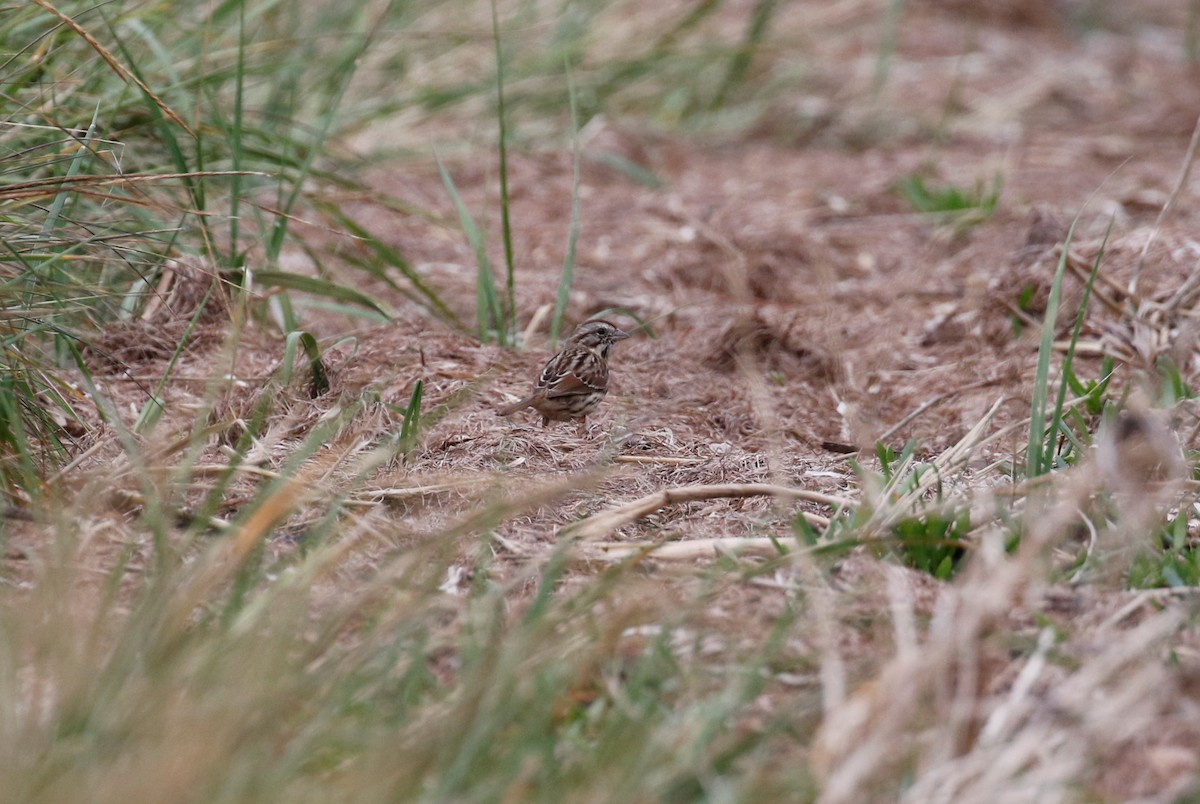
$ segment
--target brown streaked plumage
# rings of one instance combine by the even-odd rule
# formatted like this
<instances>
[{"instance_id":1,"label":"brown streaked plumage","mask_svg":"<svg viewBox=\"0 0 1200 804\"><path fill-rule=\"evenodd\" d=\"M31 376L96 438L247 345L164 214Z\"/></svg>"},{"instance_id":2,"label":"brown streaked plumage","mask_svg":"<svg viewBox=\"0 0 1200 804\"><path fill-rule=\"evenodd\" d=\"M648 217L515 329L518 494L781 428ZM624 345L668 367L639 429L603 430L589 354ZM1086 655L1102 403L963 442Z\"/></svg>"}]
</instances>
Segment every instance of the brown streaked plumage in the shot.
<instances>
[{"instance_id":1,"label":"brown streaked plumage","mask_svg":"<svg viewBox=\"0 0 1200 804\"><path fill-rule=\"evenodd\" d=\"M544 427L551 421L579 420L581 430L585 425L586 416L596 409L607 393L609 376L608 359L616 342L631 337L607 320L593 320L581 324L566 341L562 349L544 366L531 395L498 411L498 415L508 416L530 406L541 413Z\"/></svg>"}]
</instances>

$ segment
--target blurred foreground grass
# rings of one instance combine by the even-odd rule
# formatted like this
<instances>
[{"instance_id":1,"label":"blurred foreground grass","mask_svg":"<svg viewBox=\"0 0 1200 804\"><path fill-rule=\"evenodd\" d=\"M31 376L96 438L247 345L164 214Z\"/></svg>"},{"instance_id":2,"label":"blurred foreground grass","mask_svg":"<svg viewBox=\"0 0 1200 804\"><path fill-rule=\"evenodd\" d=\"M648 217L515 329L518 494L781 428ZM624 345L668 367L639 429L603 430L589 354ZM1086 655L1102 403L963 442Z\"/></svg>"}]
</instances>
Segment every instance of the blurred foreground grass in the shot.
<instances>
[{"instance_id":1,"label":"blurred foreground grass","mask_svg":"<svg viewBox=\"0 0 1200 804\"><path fill-rule=\"evenodd\" d=\"M310 469L306 459L348 433L364 399L322 419L274 472L247 458L280 401L266 393L216 470L198 465L225 381L215 376L186 433L159 433L173 362L197 328L219 322L225 351L238 350L246 326L279 331L287 359L267 383L286 389L293 374L320 367L320 345L304 328L310 301L375 322L394 312L326 269L333 258L292 231L293 220L321 209L371 255L352 265L416 300L429 316L453 321L449 306L397 253L336 209L338 192L363 190L371 160L422 154L433 139L449 153L496 147L496 54L490 6L475 2L33 2L0 14L4 111L0 124L3 363L0 367L0 468L8 505L0 625L0 801L772 800L892 800L908 788L964 790L984 801L1014 780L1060 793L1113 748L1115 715L1087 701L1121 694L1127 722L1150 722L1164 710L1156 692L1173 687L1162 666L1137 661L1167 651L1182 625L1170 609L1130 634L1107 635L1099 662L1060 670L1073 683L1055 709L972 697L985 659L1015 651L1043 663L1058 635L1046 625L1032 644L1009 644L992 630L1031 587L1094 570L1091 548L1064 573L1050 562L1084 503L1107 493L1101 474L1078 473L1098 421L1118 403L1105 378L1079 379L1075 403L1049 385L1050 334L1029 431L1036 467L1008 466L1020 501L989 508L943 489L984 440L992 412L946 455L919 461L913 448L880 456L881 472L861 471L862 493L819 533L797 517L795 538L771 538L767 560L726 555L656 577L632 558L602 564L570 539L499 574L497 523L593 482L582 477L466 512L460 524L392 546L394 521L350 504L362 482L420 440L421 390L414 389L401 434L353 454L340 484ZM762 0L741 4L504 3L497 11L513 142L570 142L568 71L581 127L599 115L636 114L658 126L729 133L750 126L779 87L804 80L795 56L759 61L782 6ZM913 606L894 575L885 584L893 623L874 611L848 615L879 652L848 670L839 640L840 608L855 603L826 578L823 561L860 545L962 586L947 588L947 610L917 650ZM130 411L103 396L85 357L107 325L150 318L165 289L186 280L202 288L168 353L167 372ZM1153 506L1096 514L1097 543L1117 532L1157 536L1161 488L1134 487ZM1193 577L1191 548L1177 516L1137 578ZM242 472L262 480L230 522L209 515ZM265 547L281 520L311 510L298 549L279 555ZM122 457L103 468L68 463L107 435L120 441ZM763 591L758 618L722 617L723 605L750 589ZM293 248L312 258L312 272L291 272L280 257ZM120 516L107 516L114 486L136 486ZM869 8L886 25L900 24L901 3ZM1163 367L1164 384L1190 395L1183 380ZM365 567L353 557L369 548L379 558ZM879 676L850 695L863 672Z\"/></svg>"}]
</instances>

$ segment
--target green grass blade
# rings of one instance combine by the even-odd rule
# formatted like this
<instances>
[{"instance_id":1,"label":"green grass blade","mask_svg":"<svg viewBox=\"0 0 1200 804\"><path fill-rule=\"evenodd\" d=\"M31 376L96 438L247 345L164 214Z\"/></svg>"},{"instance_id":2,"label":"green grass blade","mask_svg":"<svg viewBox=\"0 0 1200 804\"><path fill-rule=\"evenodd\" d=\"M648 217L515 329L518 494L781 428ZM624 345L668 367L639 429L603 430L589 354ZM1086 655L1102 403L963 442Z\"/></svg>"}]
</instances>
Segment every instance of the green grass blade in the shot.
<instances>
[{"instance_id":1,"label":"green grass blade","mask_svg":"<svg viewBox=\"0 0 1200 804\"><path fill-rule=\"evenodd\" d=\"M387 316L372 310L353 305L343 304L312 297L299 297L290 300L294 308L302 310L317 310L352 319L358 319L373 325L387 324L391 319Z\"/></svg>"},{"instance_id":2,"label":"green grass blade","mask_svg":"<svg viewBox=\"0 0 1200 804\"><path fill-rule=\"evenodd\" d=\"M35 428L50 417L36 407L37 397L36 390L30 385L28 375L5 364L5 372L0 377L0 456L4 457L0 465L0 477L5 483L5 492L12 485L17 485L32 494L40 488L37 459L38 452L30 437L30 429Z\"/></svg>"},{"instance_id":3,"label":"green grass blade","mask_svg":"<svg viewBox=\"0 0 1200 804\"><path fill-rule=\"evenodd\" d=\"M322 359L318 342L310 332L297 330L289 333L285 341L285 351L284 360L280 370L280 381L285 386L291 381L298 347L303 348L308 358L310 373L310 397L315 398L327 392L330 386L329 379Z\"/></svg>"},{"instance_id":4,"label":"green grass blade","mask_svg":"<svg viewBox=\"0 0 1200 804\"><path fill-rule=\"evenodd\" d=\"M156 131L177 173L184 174L183 181L196 212L206 211L205 179L185 175L194 171L198 172L204 169L202 142L199 138L201 129L197 129L195 146L197 160L194 166L189 161L176 135L176 124L170 120L152 96L139 89L139 96L142 100L144 111L153 122ZM132 74L144 84L148 83L144 73L125 41L110 23L109 31ZM203 231L205 242L212 242L207 216L199 215L196 220Z\"/></svg>"},{"instance_id":5,"label":"green grass blade","mask_svg":"<svg viewBox=\"0 0 1200 804\"><path fill-rule=\"evenodd\" d=\"M477 329L480 340L484 342L491 340L492 334L503 345L508 345L505 329L503 325L504 318L499 297L496 291L492 267L487 254L486 243L482 232L465 206L449 173L440 158L435 153L435 158L442 181L456 209L461 227L474 251L477 265L476 288L477 316Z\"/></svg>"},{"instance_id":6,"label":"green grass blade","mask_svg":"<svg viewBox=\"0 0 1200 804\"><path fill-rule=\"evenodd\" d=\"M877 100L888 80L892 58L895 52L899 35L899 28L903 15L905 0L890 0L884 18L876 60L873 81L872 92Z\"/></svg>"},{"instance_id":7,"label":"green grass blade","mask_svg":"<svg viewBox=\"0 0 1200 804\"><path fill-rule=\"evenodd\" d=\"M1074 355L1093 289L1105 252L1107 243L1113 227L1114 219L1110 219L1083 293L1077 312L1067 351L1062 364L1062 377L1049 431L1044 441L1047 447L1047 454L1043 457L1042 473L1048 472L1052 468L1055 444L1059 433L1064 431L1064 416L1063 409L1069 383L1067 378L1074 377Z\"/></svg>"},{"instance_id":8,"label":"green grass blade","mask_svg":"<svg viewBox=\"0 0 1200 804\"><path fill-rule=\"evenodd\" d=\"M355 304L374 311L391 319L393 314L379 302L362 292L329 281L288 272L278 271L259 271L254 274L255 280L260 285L304 292L344 302Z\"/></svg>"},{"instance_id":9,"label":"green grass blade","mask_svg":"<svg viewBox=\"0 0 1200 804\"><path fill-rule=\"evenodd\" d=\"M306 144L305 154L295 175L290 177L291 187L277 215L266 245L267 260L272 264L276 264L287 233L292 212L303 190L305 180L312 171L314 161L320 155L338 117L338 111L354 77L359 61L381 29L379 23L395 3L389 1L373 20L368 21L365 33L354 37L339 58L332 73L334 86L320 116L320 120L310 142Z\"/></svg>"},{"instance_id":10,"label":"green grass blade","mask_svg":"<svg viewBox=\"0 0 1200 804\"><path fill-rule=\"evenodd\" d=\"M1049 371L1062 284L1069 254L1069 249L1078 217L1072 223L1067 235L1051 286L1043 325L1031 405L1031 417L1026 457L1026 477L1033 477L1044 473L1044 450L1046 431L1046 410L1048 395Z\"/></svg>"},{"instance_id":11,"label":"green grass blade","mask_svg":"<svg viewBox=\"0 0 1200 804\"><path fill-rule=\"evenodd\" d=\"M424 384L423 380L417 380L407 406L404 411L399 442L400 450L406 454L414 448L420 425L420 416Z\"/></svg>"},{"instance_id":12,"label":"green grass blade","mask_svg":"<svg viewBox=\"0 0 1200 804\"><path fill-rule=\"evenodd\" d=\"M383 242L361 224L353 219L334 204L318 203L317 206L366 246L381 264L399 271L416 292L412 293L394 281L385 270L378 270L368 262L348 256L347 258L396 290L404 294L459 330L465 332L467 328L458 316L443 300L438 292L428 284L399 250Z\"/></svg>"},{"instance_id":13,"label":"green grass blade","mask_svg":"<svg viewBox=\"0 0 1200 804\"><path fill-rule=\"evenodd\" d=\"M551 320L550 337L552 343L557 343L568 303L570 290L573 283L577 243L580 227L581 146L579 137L577 100L573 79L568 65L567 73L568 91L572 136L573 160L572 195L571 216L566 255L556 294L555 305Z\"/></svg>"},{"instance_id":14,"label":"green grass blade","mask_svg":"<svg viewBox=\"0 0 1200 804\"><path fill-rule=\"evenodd\" d=\"M142 435L155 425L165 410L161 395L178 361L191 339L192 334L207 306L213 292L213 286L210 285L183 333L159 381L132 428L135 434Z\"/></svg>"},{"instance_id":15,"label":"green grass blade","mask_svg":"<svg viewBox=\"0 0 1200 804\"><path fill-rule=\"evenodd\" d=\"M151 540L154 547L155 570L159 573L165 572L169 563L169 534L172 518L166 515L167 507L159 488L150 478L145 465L144 455L140 443L132 430L125 423L111 398L100 389L79 350L71 342L68 352L74 361L85 391L89 394L102 418L112 429L131 466L136 470L143 499L142 519L151 533Z\"/></svg>"},{"instance_id":16,"label":"green grass blade","mask_svg":"<svg viewBox=\"0 0 1200 804\"><path fill-rule=\"evenodd\" d=\"M79 175L87 158L91 153L92 142L95 137L100 110L100 105L98 101L88 127L71 161L66 174L67 179ZM41 230L43 236L49 235L55 230L65 205L72 192L66 188L56 194L51 204Z\"/></svg>"},{"instance_id":17,"label":"green grass blade","mask_svg":"<svg viewBox=\"0 0 1200 804\"><path fill-rule=\"evenodd\" d=\"M508 142L507 119L504 90L505 76L505 65L499 28L496 1L491 2L493 36L497 69L496 83L497 87L497 112L499 135L499 170L501 201L501 219L506 271L506 302L503 312L503 319L499 325L502 330L499 340L503 344L510 343L516 323L515 282L515 265L511 226L507 152Z\"/></svg>"},{"instance_id":18,"label":"green grass blade","mask_svg":"<svg viewBox=\"0 0 1200 804\"><path fill-rule=\"evenodd\" d=\"M658 66L671 57L677 45L684 35L700 26L703 22L714 15L724 4L724 0L703 0L691 6L687 14L674 26L659 37L645 54L617 64L602 81L594 85L594 92L601 97L609 95L641 78L653 73Z\"/></svg>"},{"instance_id":19,"label":"green grass blade","mask_svg":"<svg viewBox=\"0 0 1200 804\"><path fill-rule=\"evenodd\" d=\"M758 0L754 8L744 41L734 52L727 72L721 87L709 108L718 109L724 105L730 94L744 78L767 30L777 4L777 0Z\"/></svg>"},{"instance_id":20,"label":"green grass blade","mask_svg":"<svg viewBox=\"0 0 1200 804\"><path fill-rule=\"evenodd\" d=\"M245 67L245 51L247 46L245 18L245 3L239 5L237 54L234 80L234 97L233 124L229 133L231 165L234 174L231 178L230 192L229 233L229 245L228 268L239 268L242 262L239 251L240 219L239 221L242 183L240 173L243 162L243 149L242 140L245 127L244 119Z\"/></svg>"},{"instance_id":21,"label":"green grass blade","mask_svg":"<svg viewBox=\"0 0 1200 804\"><path fill-rule=\"evenodd\" d=\"M633 181L646 187L657 190L664 188L667 184L651 170L617 153L601 150L589 150L587 154L589 161L609 168L623 175Z\"/></svg>"}]
</instances>

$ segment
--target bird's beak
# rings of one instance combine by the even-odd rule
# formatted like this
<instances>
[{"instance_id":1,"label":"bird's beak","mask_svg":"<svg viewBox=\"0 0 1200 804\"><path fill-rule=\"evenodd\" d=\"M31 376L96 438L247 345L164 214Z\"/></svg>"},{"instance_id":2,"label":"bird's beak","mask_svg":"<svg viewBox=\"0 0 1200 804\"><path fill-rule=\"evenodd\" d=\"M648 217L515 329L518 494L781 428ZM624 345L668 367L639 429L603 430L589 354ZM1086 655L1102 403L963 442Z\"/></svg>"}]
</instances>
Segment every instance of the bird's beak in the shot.
<instances>
[{"instance_id":1,"label":"bird's beak","mask_svg":"<svg viewBox=\"0 0 1200 804\"><path fill-rule=\"evenodd\" d=\"M631 334L620 330L617 330L613 335L613 340L616 341L627 339L633 336Z\"/></svg>"}]
</instances>

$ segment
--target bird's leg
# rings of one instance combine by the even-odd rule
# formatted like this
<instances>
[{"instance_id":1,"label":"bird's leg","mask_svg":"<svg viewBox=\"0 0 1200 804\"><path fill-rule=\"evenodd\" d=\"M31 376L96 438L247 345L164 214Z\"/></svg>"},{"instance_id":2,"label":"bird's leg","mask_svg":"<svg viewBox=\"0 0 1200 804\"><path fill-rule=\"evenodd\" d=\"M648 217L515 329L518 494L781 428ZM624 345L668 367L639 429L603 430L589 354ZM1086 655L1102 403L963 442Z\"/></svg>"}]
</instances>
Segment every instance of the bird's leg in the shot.
<instances>
[{"instance_id":1,"label":"bird's leg","mask_svg":"<svg viewBox=\"0 0 1200 804\"><path fill-rule=\"evenodd\" d=\"M580 437L587 437L586 416L581 416L578 420L578 426L577 424L578 433Z\"/></svg>"}]
</instances>

